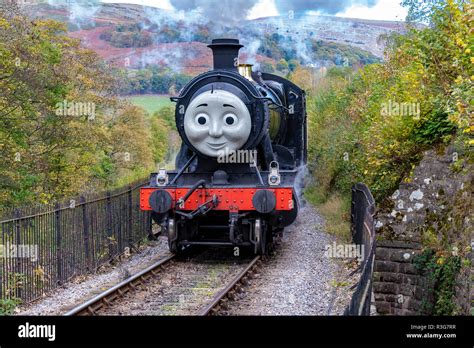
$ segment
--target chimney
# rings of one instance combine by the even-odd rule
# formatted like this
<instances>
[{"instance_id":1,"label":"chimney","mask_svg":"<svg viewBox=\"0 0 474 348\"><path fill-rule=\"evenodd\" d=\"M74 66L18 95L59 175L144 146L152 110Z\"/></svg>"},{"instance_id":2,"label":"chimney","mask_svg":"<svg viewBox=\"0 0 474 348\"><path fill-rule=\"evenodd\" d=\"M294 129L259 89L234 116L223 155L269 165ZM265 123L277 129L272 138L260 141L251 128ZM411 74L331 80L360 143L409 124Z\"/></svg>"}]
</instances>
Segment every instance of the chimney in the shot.
<instances>
[{"instance_id":1,"label":"chimney","mask_svg":"<svg viewBox=\"0 0 474 348\"><path fill-rule=\"evenodd\" d=\"M214 69L226 69L237 70L238 64L238 53L240 49L244 46L240 44L238 39L214 39L208 47L212 49L213 55Z\"/></svg>"}]
</instances>

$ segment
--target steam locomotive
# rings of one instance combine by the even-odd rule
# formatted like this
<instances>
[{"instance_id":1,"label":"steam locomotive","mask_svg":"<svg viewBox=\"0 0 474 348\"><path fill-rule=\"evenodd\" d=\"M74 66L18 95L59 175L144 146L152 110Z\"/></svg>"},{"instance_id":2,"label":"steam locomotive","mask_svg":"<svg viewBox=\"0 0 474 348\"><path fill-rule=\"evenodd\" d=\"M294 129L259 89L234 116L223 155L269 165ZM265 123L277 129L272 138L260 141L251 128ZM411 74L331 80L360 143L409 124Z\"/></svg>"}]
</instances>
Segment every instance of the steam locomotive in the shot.
<instances>
[{"instance_id":1,"label":"steam locomotive","mask_svg":"<svg viewBox=\"0 0 474 348\"><path fill-rule=\"evenodd\" d=\"M265 254L273 241L273 237L296 219L299 204L296 189L298 172L307 162L307 124L304 91L288 80L276 75L252 71L252 66L248 64L239 64L238 53L242 46L237 39L216 39L208 46L213 52L214 69L195 77L183 88L178 97L171 98L176 104L175 118L182 145L176 160L176 170L170 172L163 169L151 174L149 185L140 189L140 209L151 212L153 220L167 233L170 252L178 254L191 245L213 245L249 247L257 254Z\"/></svg>"}]
</instances>

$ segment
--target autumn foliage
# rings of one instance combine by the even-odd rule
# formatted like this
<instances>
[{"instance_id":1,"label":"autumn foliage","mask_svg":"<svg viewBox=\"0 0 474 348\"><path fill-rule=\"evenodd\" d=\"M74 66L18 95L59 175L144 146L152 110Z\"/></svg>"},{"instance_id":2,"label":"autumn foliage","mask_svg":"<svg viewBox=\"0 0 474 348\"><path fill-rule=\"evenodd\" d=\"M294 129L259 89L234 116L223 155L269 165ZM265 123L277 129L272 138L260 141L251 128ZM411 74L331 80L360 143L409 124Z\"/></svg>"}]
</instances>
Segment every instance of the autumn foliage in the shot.
<instances>
[{"instance_id":1,"label":"autumn foliage","mask_svg":"<svg viewBox=\"0 0 474 348\"><path fill-rule=\"evenodd\" d=\"M32 20L26 17L14 6L1 5L0 10L0 206L14 206L35 202L45 203L80 193L107 189L147 175L154 166L155 159L151 149L152 139L149 122L142 110L115 98L117 82L105 64L94 52L82 48L77 40L67 37L64 25L52 20ZM94 113L79 111L78 105L94 105ZM167 137L154 139L153 143L167 143Z\"/></svg>"},{"instance_id":2,"label":"autumn foliage","mask_svg":"<svg viewBox=\"0 0 474 348\"><path fill-rule=\"evenodd\" d=\"M409 181L412 170L427 148L451 146L459 155L459 161L472 160L473 130L474 37L472 26L474 7L469 2L457 1L436 1L437 6L433 7L426 1L412 0L410 4L418 9L422 2L429 14L429 26L414 25L406 35L395 34L385 38L387 43L386 56L384 63L368 65L355 72L334 68L314 87L308 101L311 170L315 181L306 195L317 202L324 202L334 194L341 194L349 200L351 184L361 181L367 183L379 202L393 192L401 180ZM302 76L295 74L295 79L299 80Z\"/></svg>"}]
</instances>

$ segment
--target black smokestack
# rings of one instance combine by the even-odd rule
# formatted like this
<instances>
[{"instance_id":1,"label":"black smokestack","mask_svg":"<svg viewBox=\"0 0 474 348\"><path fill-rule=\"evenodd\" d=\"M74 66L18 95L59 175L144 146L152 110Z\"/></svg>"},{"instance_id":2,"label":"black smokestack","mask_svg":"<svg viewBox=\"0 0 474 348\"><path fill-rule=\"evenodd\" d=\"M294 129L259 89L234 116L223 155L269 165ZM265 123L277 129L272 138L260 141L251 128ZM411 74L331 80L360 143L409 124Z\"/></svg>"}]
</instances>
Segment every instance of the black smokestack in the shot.
<instances>
[{"instance_id":1,"label":"black smokestack","mask_svg":"<svg viewBox=\"0 0 474 348\"><path fill-rule=\"evenodd\" d=\"M240 49L244 46L240 44L238 39L214 39L208 47L212 49L213 55L214 69L237 69L238 63L238 53Z\"/></svg>"}]
</instances>

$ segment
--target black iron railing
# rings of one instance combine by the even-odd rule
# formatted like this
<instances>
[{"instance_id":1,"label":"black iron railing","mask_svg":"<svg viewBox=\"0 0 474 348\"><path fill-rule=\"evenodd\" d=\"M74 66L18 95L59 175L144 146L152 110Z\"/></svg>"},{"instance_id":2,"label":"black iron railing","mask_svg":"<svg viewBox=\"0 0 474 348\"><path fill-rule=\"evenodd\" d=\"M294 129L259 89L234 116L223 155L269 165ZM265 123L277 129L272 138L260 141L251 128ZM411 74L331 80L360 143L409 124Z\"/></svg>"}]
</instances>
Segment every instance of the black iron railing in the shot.
<instances>
[{"instance_id":1,"label":"black iron railing","mask_svg":"<svg viewBox=\"0 0 474 348\"><path fill-rule=\"evenodd\" d=\"M370 311L375 253L375 230L374 223L375 201L370 191L366 185L362 183L358 183L352 187L351 222L351 229L353 242L358 245L363 245L364 249L364 258L360 267L361 275L351 299L349 306L345 310L345 315L370 315Z\"/></svg>"},{"instance_id":2,"label":"black iron railing","mask_svg":"<svg viewBox=\"0 0 474 348\"><path fill-rule=\"evenodd\" d=\"M150 215L139 210L139 188L145 184L141 181L101 196L83 196L53 205L32 207L0 212L0 299L18 298L24 303L34 300L76 276L88 273L109 262L124 252L126 248L132 248L147 236L151 222Z\"/></svg>"}]
</instances>

